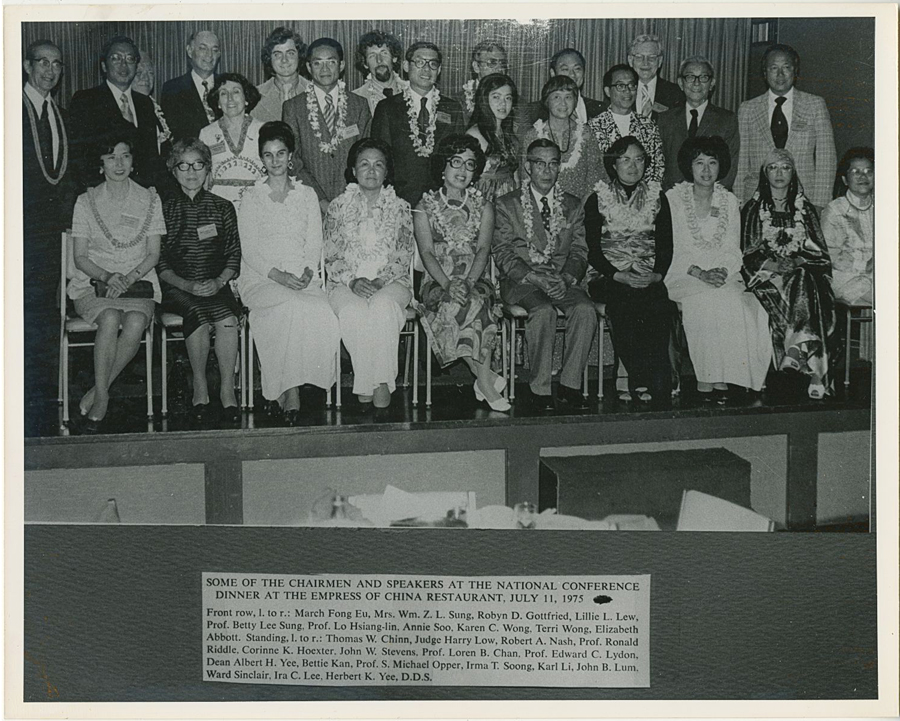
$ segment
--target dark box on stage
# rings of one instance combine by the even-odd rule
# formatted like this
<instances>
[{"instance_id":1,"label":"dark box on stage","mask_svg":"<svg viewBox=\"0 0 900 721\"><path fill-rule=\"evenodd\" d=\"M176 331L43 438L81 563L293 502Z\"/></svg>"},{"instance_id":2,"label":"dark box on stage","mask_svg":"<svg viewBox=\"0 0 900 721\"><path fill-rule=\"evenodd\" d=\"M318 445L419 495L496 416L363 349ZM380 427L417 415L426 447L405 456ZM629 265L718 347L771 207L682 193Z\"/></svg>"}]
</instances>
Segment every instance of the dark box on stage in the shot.
<instances>
[{"instance_id":1,"label":"dark box on stage","mask_svg":"<svg viewBox=\"0 0 900 721\"><path fill-rule=\"evenodd\" d=\"M540 466L539 509L556 508L559 513L573 515L592 520L599 520L611 514L639 514L653 516L663 529L675 529L684 489L697 490L749 508L751 463L724 448L542 458Z\"/></svg>"}]
</instances>

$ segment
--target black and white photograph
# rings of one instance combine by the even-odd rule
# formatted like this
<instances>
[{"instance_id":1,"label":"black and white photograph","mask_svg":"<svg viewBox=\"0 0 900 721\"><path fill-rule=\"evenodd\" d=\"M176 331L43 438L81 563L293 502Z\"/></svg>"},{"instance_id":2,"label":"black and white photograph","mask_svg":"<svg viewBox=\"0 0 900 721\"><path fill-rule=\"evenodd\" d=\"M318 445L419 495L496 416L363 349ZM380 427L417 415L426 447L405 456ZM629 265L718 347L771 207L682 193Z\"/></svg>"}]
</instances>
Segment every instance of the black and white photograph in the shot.
<instances>
[{"instance_id":1,"label":"black and white photograph","mask_svg":"<svg viewBox=\"0 0 900 721\"><path fill-rule=\"evenodd\" d=\"M7 589L7 713L20 718L231 713L220 702L256 702L248 716L473 715L457 702L485 702L485 713L522 716L657 715L652 702L671 701L667 715L698 713L696 702L723 702L717 715L897 715L897 7L892 5L451 5L284 6L6 7L5 262ZM876 154L884 190L875 204Z\"/></svg>"}]
</instances>

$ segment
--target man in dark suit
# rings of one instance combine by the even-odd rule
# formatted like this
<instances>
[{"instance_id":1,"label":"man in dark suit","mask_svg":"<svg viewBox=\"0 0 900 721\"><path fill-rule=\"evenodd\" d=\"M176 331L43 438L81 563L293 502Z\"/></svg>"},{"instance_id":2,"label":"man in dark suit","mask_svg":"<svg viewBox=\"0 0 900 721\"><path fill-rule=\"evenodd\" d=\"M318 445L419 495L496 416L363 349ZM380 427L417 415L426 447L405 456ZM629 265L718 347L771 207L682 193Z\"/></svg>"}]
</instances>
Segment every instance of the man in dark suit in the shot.
<instances>
[{"instance_id":1,"label":"man in dark suit","mask_svg":"<svg viewBox=\"0 0 900 721\"><path fill-rule=\"evenodd\" d=\"M165 182L167 173L159 153L155 110L149 97L131 91L131 87L140 58L136 45L129 37L118 36L105 43L100 56L101 67L106 79L100 86L78 92L72 97L71 110L73 141L73 154L79 166L82 182L94 186L99 180L99 158L94 156L95 147L111 134L126 131L133 140L134 173L131 177L145 187L160 185Z\"/></svg>"},{"instance_id":2,"label":"man in dark suit","mask_svg":"<svg viewBox=\"0 0 900 721\"><path fill-rule=\"evenodd\" d=\"M581 52L573 48L564 48L553 55L550 60L549 72L550 78L559 75L568 76L574 80L579 90L579 96L573 116L576 120L583 124L594 118L608 108L608 102L588 98L583 95L583 88L585 81L585 59ZM540 117L546 117L546 111L539 100L527 104L521 101L517 120L521 135Z\"/></svg>"},{"instance_id":3,"label":"man in dark suit","mask_svg":"<svg viewBox=\"0 0 900 721\"><path fill-rule=\"evenodd\" d=\"M378 104L372 125L372 137L379 138L391 146L396 173L395 190L398 195L415 207L423 194L433 183L430 173L430 158L437 145L446 135L465 132L462 108L456 100L441 95L435 85L440 74L442 58L439 48L431 42L417 41L407 49L403 66L409 81L409 87Z\"/></svg>"},{"instance_id":4,"label":"man in dark suit","mask_svg":"<svg viewBox=\"0 0 900 721\"><path fill-rule=\"evenodd\" d=\"M27 47L23 64L27 79L23 89L23 257L26 429L30 432L30 401L55 397L58 362L58 319L57 290L60 281L61 233L71 223L75 186L69 167L70 155L67 114L53 99L52 92L58 84L63 68L61 52L51 41L38 40Z\"/></svg>"},{"instance_id":5,"label":"man in dark suit","mask_svg":"<svg viewBox=\"0 0 900 721\"><path fill-rule=\"evenodd\" d=\"M673 83L660 77L658 73L664 53L662 42L657 35L639 35L632 41L627 59L629 64L638 73L639 79L635 104L635 112L643 117L648 117L656 121L659 114L671 108L684 105L685 97L681 89Z\"/></svg>"},{"instance_id":6,"label":"man in dark suit","mask_svg":"<svg viewBox=\"0 0 900 721\"><path fill-rule=\"evenodd\" d=\"M580 391L581 380L597 325L595 307L580 285L588 266L583 205L579 199L556 188L561 154L558 146L549 139L537 139L527 149L530 183L525 188L509 193L496 200L495 223L492 252L501 275L500 292L504 302L522 306L528 313L525 330L531 374L530 385L533 405L540 410L552 410L554 405L551 389L553 351L558 308L566 314L566 340L556 404L563 409L584 409L586 402Z\"/></svg>"},{"instance_id":7,"label":"man in dark suit","mask_svg":"<svg viewBox=\"0 0 900 721\"><path fill-rule=\"evenodd\" d=\"M677 81L686 96L685 106L672 108L660 114L657 120L665 159L665 172L662 189L667 190L684 179L678 168L677 156L682 143L689 137L719 135L726 141L731 155L731 168L726 176L718 179L730 191L736 178L740 144L737 116L732 112L714 105L709 100L716 84L713 67L704 56L692 56L681 62Z\"/></svg>"},{"instance_id":8,"label":"man in dark suit","mask_svg":"<svg viewBox=\"0 0 900 721\"><path fill-rule=\"evenodd\" d=\"M218 37L212 31L202 30L191 35L185 47L192 69L184 75L168 80L163 86L160 102L164 114L172 132L173 142L185 138L197 138L202 128L214 121L215 117L207 101L207 95L212 89L215 80L214 71L221 55Z\"/></svg>"},{"instance_id":9,"label":"man in dark suit","mask_svg":"<svg viewBox=\"0 0 900 721\"><path fill-rule=\"evenodd\" d=\"M348 91L340 78L345 68L343 48L337 41L330 38L319 38L309 45L307 65L312 81L312 93L308 90L285 102L282 109L283 119L292 129L303 168L308 172L324 213L329 202L342 193L348 185L344 176L349 151L355 142L369 134L371 120L368 101Z\"/></svg>"}]
</instances>

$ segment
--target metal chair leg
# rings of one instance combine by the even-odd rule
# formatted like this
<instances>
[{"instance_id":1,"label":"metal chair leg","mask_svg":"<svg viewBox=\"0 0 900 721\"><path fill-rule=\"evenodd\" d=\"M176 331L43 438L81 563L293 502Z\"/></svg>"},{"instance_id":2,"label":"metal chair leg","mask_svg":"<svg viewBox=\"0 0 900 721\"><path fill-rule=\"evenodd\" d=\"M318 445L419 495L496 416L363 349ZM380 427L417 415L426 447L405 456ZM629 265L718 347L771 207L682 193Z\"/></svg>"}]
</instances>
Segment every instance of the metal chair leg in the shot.
<instances>
[{"instance_id":1,"label":"metal chair leg","mask_svg":"<svg viewBox=\"0 0 900 721\"><path fill-rule=\"evenodd\" d=\"M597 397L598 401L602 401L603 397L603 374L604 366L603 362L604 358L604 344L605 318L601 317L598 321L598 390Z\"/></svg>"},{"instance_id":2,"label":"metal chair leg","mask_svg":"<svg viewBox=\"0 0 900 721\"><path fill-rule=\"evenodd\" d=\"M248 349L246 361L247 365L248 385L248 409L253 412L255 405L255 395L254 391L255 387L254 378L254 344L252 332L252 328L248 323L247 332L247 349Z\"/></svg>"},{"instance_id":3,"label":"metal chair leg","mask_svg":"<svg viewBox=\"0 0 900 721\"><path fill-rule=\"evenodd\" d=\"M430 340L426 339L426 347L425 351L426 357L426 408L430 408L432 404L432 348Z\"/></svg>"},{"instance_id":4,"label":"metal chair leg","mask_svg":"<svg viewBox=\"0 0 900 721\"><path fill-rule=\"evenodd\" d=\"M145 351L146 365L147 387L147 416L148 420L152 420L154 416L153 407L153 386L152 377L153 369L152 365L153 335L153 325L152 321L145 331Z\"/></svg>"},{"instance_id":5,"label":"metal chair leg","mask_svg":"<svg viewBox=\"0 0 900 721\"><path fill-rule=\"evenodd\" d=\"M501 346L502 374L505 382L503 397L509 399L509 383L507 361L508 347L507 349L508 336L507 319L501 319Z\"/></svg>"},{"instance_id":6,"label":"metal chair leg","mask_svg":"<svg viewBox=\"0 0 900 721\"><path fill-rule=\"evenodd\" d=\"M168 336L166 327L163 323L161 326L161 417L164 418L167 416L167 393L168 387L167 378L168 374L167 351L167 346Z\"/></svg>"},{"instance_id":7,"label":"metal chair leg","mask_svg":"<svg viewBox=\"0 0 900 721\"><path fill-rule=\"evenodd\" d=\"M414 331L412 335L413 349L414 358L413 363L413 396L412 403L413 407L417 407L418 403L418 384L419 352L419 340L418 327L414 322Z\"/></svg>"},{"instance_id":8,"label":"metal chair leg","mask_svg":"<svg viewBox=\"0 0 900 721\"><path fill-rule=\"evenodd\" d=\"M64 330L64 340L62 349L61 364L63 371L62 397L63 405L63 424L67 425L69 421L69 350L68 333Z\"/></svg>"},{"instance_id":9,"label":"metal chair leg","mask_svg":"<svg viewBox=\"0 0 900 721\"><path fill-rule=\"evenodd\" d=\"M844 384L845 388L849 388L850 382L851 345L852 333L852 310L848 305L846 313L846 344L845 373Z\"/></svg>"}]
</instances>

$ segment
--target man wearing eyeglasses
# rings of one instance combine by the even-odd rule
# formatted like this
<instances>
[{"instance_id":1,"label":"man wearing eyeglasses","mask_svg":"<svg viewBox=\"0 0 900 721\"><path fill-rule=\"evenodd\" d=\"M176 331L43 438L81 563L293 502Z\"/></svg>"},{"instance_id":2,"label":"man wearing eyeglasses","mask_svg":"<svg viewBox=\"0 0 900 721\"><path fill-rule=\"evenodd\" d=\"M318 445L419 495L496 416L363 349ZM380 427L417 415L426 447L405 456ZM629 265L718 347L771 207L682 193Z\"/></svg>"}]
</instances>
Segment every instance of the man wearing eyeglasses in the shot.
<instances>
[{"instance_id":1,"label":"man wearing eyeglasses","mask_svg":"<svg viewBox=\"0 0 900 721\"><path fill-rule=\"evenodd\" d=\"M215 80L214 72L221 55L219 39L215 33L207 30L202 30L191 34L185 46L191 69L185 74L169 80L163 86L160 103L173 135L173 142L185 138L199 137L200 130L216 119L207 101L208 93L212 90Z\"/></svg>"},{"instance_id":2,"label":"man wearing eyeglasses","mask_svg":"<svg viewBox=\"0 0 900 721\"><path fill-rule=\"evenodd\" d=\"M588 405L580 390L584 370L597 324L595 307L580 285L587 268L587 251L583 206L579 198L561 191L556 185L560 167L560 148L550 139L537 139L528 146L526 158L530 180L530 184L497 199L492 253L501 275L500 286L501 296L506 303L522 306L528 313L525 329L529 363L531 400L534 408L541 411L585 409ZM566 315L566 335L562 368L555 403L551 390L553 351L557 322L557 308Z\"/></svg>"},{"instance_id":3,"label":"man wearing eyeglasses","mask_svg":"<svg viewBox=\"0 0 900 721\"><path fill-rule=\"evenodd\" d=\"M684 107L672 108L660 114L657 120L666 164L663 186L664 191L684 180L677 165L677 154L683 143L689 137L707 137L717 135L725 139L731 153L731 167L728 174L719 180L728 190L732 188L736 176L740 144L737 117L733 112L712 104L709 99L716 86L716 80L711 63L704 57L696 55L682 61L679 70L678 83L687 98Z\"/></svg>"},{"instance_id":4,"label":"man wearing eyeglasses","mask_svg":"<svg viewBox=\"0 0 900 721\"><path fill-rule=\"evenodd\" d=\"M486 40L478 43L473 49L471 57L471 65L472 77L464 83L459 100L464 110L466 125L468 125L475 108L474 101L476 91L482 79L491 74L508 74L508 61L506 49L495 40Z\"/></svg>"},{"instance_id":5,"label":"man wearing eyeglasses","mask_svg":"<svg viewBox=\"0 0 900 721\"><path fill-rule=\"evenodd\" d=\"M93 146L111 133L124 130L133 136L134 180L145 187L162 185L167 176L159 151L155 110L150 97L132 91L131 86L137 72L140 55L135 43L129 37L119 36L108 41L100 52L100 65L106 80L97 87L76 92L71 103L73 154L80 169L81 180L87 185L95 185L100 181L92 151Z\"/></svg>"},{"instance_id":6,"label":"man wearing eyeglasses","mask_svg":"<svg viewBox=\"0 0 900 721\"><path fill-rule=\"evenodd\" d=\"M629 63L639 76L635 109L638 114L646 118L656 119L658 114L674 107L684 105L685 97L680 87L658 76L664 53L662 43L658 35L640 35L633 39L627 58Z\"/></svg>"},{"instance_id":7,"label":"man wearing eyeglasses","mask_svg":"<svg viewBox=\"0 0 900 721\"><path fill-rule=\"evenodd\" d=\"M398 195L415 207L424 192L431 186L430 159L435 147L445 135L465 132L462 107L456 100L442 95L436 86L441 70L442 58L440 50L435 44L418 40L407 49L402 67L408 78L409 84L402 92L380 102L376 108L371 135L386 142L392 149L394 165L396 169L395 190Z\"/></svg>"}]
</instances>

